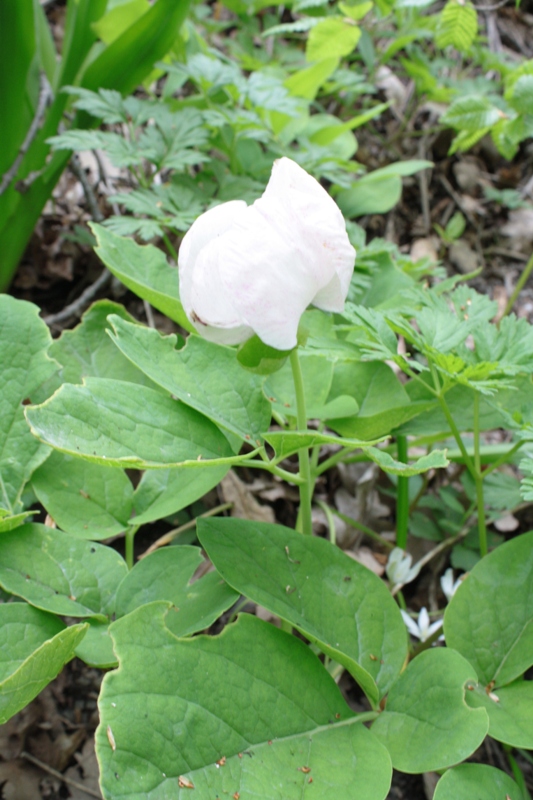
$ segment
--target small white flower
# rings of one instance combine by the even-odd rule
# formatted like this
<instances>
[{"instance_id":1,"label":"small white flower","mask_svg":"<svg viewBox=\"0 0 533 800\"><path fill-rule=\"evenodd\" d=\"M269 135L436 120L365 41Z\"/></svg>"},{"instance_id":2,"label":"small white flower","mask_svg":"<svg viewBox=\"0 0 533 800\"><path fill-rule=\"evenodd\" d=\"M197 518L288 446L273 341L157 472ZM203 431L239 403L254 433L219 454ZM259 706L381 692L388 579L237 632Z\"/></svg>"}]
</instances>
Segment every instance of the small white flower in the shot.
<instances>
[{"instance_id":1,"label":"small white flower","mask_svg":"<svg viewBox=\"0 0 533 800\"><path fill-rule=\"evenodd\" d=\"M465 574L462 575L454 581L454 574L452 568L448 568L441 577L440 582L442 590L448 601L449 602L465 578Z\"/></svg>"},{"instance_id":2,"label":"small white flower","mask_svg":"<svg viewBox=\"0 0 533 800\"><path fill-rule=\"evenodd\" d=\"M183 239L179 254L180 298L187 316L203 337L222 344L238 344L256 334L268 345L280 350L289 350L296 346L298 325L302 314L311 303L324 311L339 312L343 309L353 271L355 251L348 239L344 219L337 205L322 186L291 159L282 158L274 162L270 179L263 195L250 206L239 200L224 203L209 210L197 219Z\"/></svg>"},{"instance_id":3,"label":"small white flower","mask_svg":"<svg viewBox=\"0 0 533 800\"><path fill-rule=\"evenodd\" d=\"M410 582L416 578L421 568L417 564L412 568L412 556L400 548L396 547L390 553L386 569L386 573L393 588L396 586L402 586Z\"/></svg>"},{"instance_id":4,"label":"small white flower","mask_svg":"<svg viewBox=\"0 0 533 800\"><path fill-rule=\"evenodd\" d=\"M401 609L401 613L404 621L411 635L423 642L427 641L428 638L442 626L443 621L439 620L430 624L430 619L426 608L424 606L419 613L417 622L415 622L407 612Z\"/></svg>"}]
</instances>

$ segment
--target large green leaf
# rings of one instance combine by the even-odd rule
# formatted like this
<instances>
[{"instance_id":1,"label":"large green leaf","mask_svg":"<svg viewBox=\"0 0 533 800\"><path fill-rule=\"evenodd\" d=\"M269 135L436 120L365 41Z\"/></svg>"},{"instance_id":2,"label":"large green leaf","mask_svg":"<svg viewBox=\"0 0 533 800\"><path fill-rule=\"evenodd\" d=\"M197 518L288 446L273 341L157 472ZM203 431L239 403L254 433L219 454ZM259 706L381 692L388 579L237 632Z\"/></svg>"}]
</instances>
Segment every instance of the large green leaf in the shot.
<instances>
[{"instance_id":1,"label":"large green leaf","mask_svg":"<svg viewBox=\"0 0 533 800\"><path fill-rule=\"evenodd\" d=\"M446 648L436 648L423 652L413 660L390 690L385 710L372 726L372 730L387 748L395 768L408 773L416 773L446 768L465 759L475 751L487 734L489 724L487 715L483 709L470 709L465 702L465 685L471 683L474 676L474 669L458 653Z\"/></svg>"},{"instance_id":2,"label":"large green leaf","mask_svg":"<svg viewBox=\"0 0 533 800\"><path fill-rule=\"evenodd\" d=\"M132 93L150 72L154 64L168 53L188 12L189 6L188 0L157 0L145 14L138 19L117 38L88 66L83 75L82 86L89 89L114 88L125 94Z\"/></svg>"},{"instance_id":3,"label":"large green leaf","mask_svg":"<svg viewBox=\"0 0 533 800\"><path fill-rule=\"evenodd\" d=\"M133 485L123 470L107 468L69 455L54 451L40 468L32 475L32 486L38 498L61 529L87 539L105 539L119 534L127 528L133 508Z\"/></svg>"},{"instance_id":4,"label":"large green leaf","mask_svg":"<svg viewBox=\"0 0 533 800\"><path fill-rule=\"evenodd\" d=\"M271 419L271 408L261 389L264 378L243 369L237 360L235 350L209 342L197 336L190 336L184 348L176 350L176 339L174 335L163 337L153 329L138 325L133 325L113 315L109 320L115 333L110 335L118 348L153 380L189 406L195 409L240 438L254 443L269 426Z\"/></svg>"},{"instance_id":5,"label":"large green leaf","mask_svg":"<svg viewBox=\"0 0 533 800\"><path fill-rule=\"evenodd\" d=\"M179 296L177 268L169 265L162 250L152 245L139 245L133 239L118 236L97 223L92 223L91 228L98 241L95 251L111 272L126 286L170 318L185 328L191 330L191 326L185 315Z\"/></svg>"},{"instance_id":6,"label":"large green leaf","mask_svg":"<svg viewBox=\"0 0 533 800\"><path fill-rule=\"evenodd\" d=\"M444 619L444 631L447 644L462 654L473 666L482 684L499 687L519 677L533 662L533 532L521 535L502 545L479 562L458 589L447 608Z\"/></svg>"},{"instance_id":7,"label":"large green leaf","mask_svg":"<svg viewBox=\"0 0 533 800\"><path fill-rule=\"evenodd\" d=\"M387 793L391 774L388 754L349 710L338 689L316 657L302 642L251 616L244 615L217 637L200 636L187 640L176 639L165 625L166 605L158 603L143 607L113 624L113 635L121 669L106 675L99 702L101 722L95 738L105 800L120 796L129 800L180 800L193 795L200 800L226 796L259 797L263 800L299 800L308 788L326 800L383 800Z\"/></svg>"},{"instance_id":8,"label":"large green leaf","mask_svg":"<svg viewBox=\"0 0 533 800\"><path fill-rule=\"evenodd\" d=\"M371 442L354 439L342 438L331 434L308 430L309 431L281 431L272 431L264 435L265 440L274 448L277 460L282 460L295 453L303 447L312 447L330 444L351 449L367 448Z\"/></svg>"},{"instance_id":9,"label":"large green leaf","mask_svg":"<svg viewBox=\"0 0 533 800\"><path fill-rule=\"evenodd\" d=\"M336 58L349 55L355 48L361 36L361 29L350 20L339 17L324 18L310 29L306 51L306 57L308 61L315 62L327 59Z\"/></svg>"},{"instance_id":10,"label":"large green leaf","mask_svg":"<svg viewBox=\"0 0 533 800\"><path fill-rule=\"evenodd\" d=\"M124 357L111 341L107 333L107 317L112 314L117 315L126 320L134 322L133 317L120 305L106 299L97 301L85 312L79 325L71 330L65 330L60 337L52 343L48 354L62 365L61 377L63 382L74 383L82 383L84 378L89 377L111 378L143 384L155 388L154 383L140 370L133 365L130 360Z\"/></svg>"},{"instance_id":11,"label":"large green leaf","mask_svg":"<svg viewBox=\"0 0 533 800\"><path fill-rule=\"evenodd\" d=\"M66 628L58 618L23 603L0 604L0 725L32 701L46 685L55 678L64 665L73 658L75 648L83 637L87 628L87 624L79 624Z\"/></svg>"},{"instance_id":12,"label":"large green leaf","mask_svg":"<svg viewBox=\"0 0 533 800\"><path fill-rule=\"evenodd\" d=\"M354 217L372 213L385 213L393 208L400 199L402 188L401 177L413 174L421 170L432 166L432 162L420 160L412 160L403 162L394 163L371 172L354 182L351 188L341 190L335 198L344 215Z\"/></svg>"},{"instance_id":13,"label":"large green leaf","mask_svg":"<svg viewBox=\"0 0 533 800\"><path fill-rule=\"evenodd\" d=\"M131 612L140 606L158 600L170 601L174 607L167 617L166 625L177 636L186 636L209 627L218 617L239 599L239 595L224 582L216 572L209 573L202 578L191 583L192 576L203 560L200 549L186 545L169 547L160 549L139 561L123 580L117 592L115 612L117 617L121 617Z\"/></svg>"},{"instance_id":14,"label":"large green leaf","mask_svg":"<svg viewBox=\"0 0 533 800\"><path fill-rule=\"evenodd\" d=\"M145 471L134 493L133 504L135 516L132 522L136 525L148 523L174 514L178 511L190 505L206 494L218 484L230 469L229 465L215 467L204 467L200 469L177 468L169 470L159 469Z\"/></svg>"},{"instance_id":15,"label":"large green leaf","mask_svg":"<svg viewBox=\"0 0 533 800\"><path fill-rule=\"evenodd\" d=\"M432 800L473 800L474 796L478 800L502 800L506 798L510 800L523 800L523 796L517 784L503 771L487 765L467 763L459 765L447 771L439 781Z\"/></svg>"},{"instance_id":16,"label":"large green leaf","mask_svg":"<svg viewBox=\"0 0 533 800\"><path fill-rule=\"evenodd\" d=\"M352 394L359 405L358 414L342 419L329 420L328 426L343 436L364 439L375 439L388 434L396 428L435 405L435 401L413 401L390 367L382 362L372 361L370 362L342 363L336 365L330 394L330 398L340 394Z\"/></svg>"},{"instance_id":17,"label":"large green leaf","mask_svg":"<svg viewBox=\"0 0 533 800\"><path fill-rule=\"evenodd\" d=\"M322 420L348 416L357 413L358 405L355 399L349 395L339 395L329 398L330 390L333 377L333 362L324 357L308 353L302 355L300 360L306 403L307 418ZM264 385L264 392L272 404L273 409L284 416L289 415L296 417L297 409L294 381L290 364L286 363L282 368L269 376Z\"/></svg>"},{"instance_id":18,"label":"large green leaf","mask_svg":"<svg viewBox=\"0 0 533 800\"><path fill-rule=\"evenodd\" d=\"M28 524L0 536L0 586L6 591L21 597L37 608L66 616L77 617L97 616L103 620L113 613L116 589L127 571L126 563L115 550L97 543L88 542L39 524Z\"/></svg>"},{"instance_id":19,"label":"large green leaf","mask_svg":"<svg viewBox=\"0 0 533 800\"><path fill-rule=\"evenodd\" d=\"M35 305L0 294L0 373L2 377L2 389L0 393L0 507L11 514L22 511L20 498L24 487L34 470L48 455L50 449L32 437L24 417L24 406L38 390L40 386L57 371L57 365L46 354L52 340L47 327L39 317L39 309Z\"/></svg>"},{"instance_id":20,"label":"large green leaf","mask_svg":"<svg viewBox=\"0 0 533 800\"><path fill-rule=\"evenodd\" d=\"M384 583L372 573L325 540L304 536L282 526L243 520L220 519L198 520L199 539L219 572L231 586L292 624L326 653L349 670L374 704L386 693L400 674L407 652L406 632L399 610Z\"/></svg>"},{"instance_id":21,"label":"large green leaf","mask_svg":"<svg viewBox=\"0 0 533 800\"><path fill-rule=\"evenodd\" d=\"M137 386L133 393L130 383L104 379L88 378L84 386L64 385L44 404L26 409L27 418L34 434L61 451L84 457L101 464L137 468L176 466L188 462L198 467L212 459L229 459L233 454L228 441L214 424L194 410L147 387Z\"/></svg>"},{"instance_id":22,"label":"large green leaf","mask_svg":"<svg viewBox=\"0 0 533 800\"><path fill-rule=\"evenodd\" d=\"M518 680L506 686L490 690L480 685L474 687L467 693L466 698L469 705L474 708L485 708L489 718L489 734L492 738L514 747L533 749L533 682Z\"/></svg>"}]
</instances>

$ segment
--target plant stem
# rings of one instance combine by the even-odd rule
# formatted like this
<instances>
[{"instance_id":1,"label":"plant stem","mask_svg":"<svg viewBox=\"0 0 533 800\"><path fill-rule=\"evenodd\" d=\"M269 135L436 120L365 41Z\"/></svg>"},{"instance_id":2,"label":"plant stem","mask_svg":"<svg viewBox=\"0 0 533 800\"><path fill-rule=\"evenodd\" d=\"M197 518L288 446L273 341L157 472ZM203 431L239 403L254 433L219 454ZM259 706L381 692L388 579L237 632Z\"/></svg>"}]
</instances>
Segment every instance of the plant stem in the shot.
<instances>
[{"instance_id":1,"label":"plant stem","mask_svg":"<svg viewBox=\"0 0 533 800\"><path fill-rule=\"evenodd\" d=\"M300 504L297 527L302 533L312 535L311 498L311 477L309 453L309 449L305 447L298 451L300 475L304 482L299 486ZM298 349L294 348L290 354L290 360L295 390L297 410L297 429L304 432L307 428L307 421L303 380L298 354Z\"/></svg>"},{"instance_id":2,"label":"plant stem","mask_svg":"<svg viewBox=\"0 0 533 800\"><path fill-rule=\"evenodd\" d=\"M479 406L479 391L474 394L474 464L475 470L473 477L475 482L477 507L479 543L481 556L484 557L488 551L484 502L483 481L483 475L481 471L480 452Z\"/></svg>"},{"instance_id":3,"label":"plant stem","mask_svg":"<svg viewBox=\"0 0 533 800\"><path fill-rule=\"evenodd\" d=\"M396 546L405 550L407 545L409 510L409 478L402 476L398 476L397 481L396 523ZM407 437L403 434L396 437L398 460L403 463L408 463L408 454Z\"/></svg>"},{"instance_id":4,"label":"plant stem","mask_svg":"<svg viewBox=\"0 0 533 800\"><path fill-rule=\"evenodd\" d=\"M132 569L134 565L134 538L139 526L131 526L127 528L125 535L125 559L128 569Z\"/></svg>"},{"instance_id":5,"label":"plant stem","mask_svg":"<svg viewBox=\"0 0 533 800\"><path fill-rule=\"evenodd\" d=\"M502 318L509 314L512 310L518 296L529 277L533 269L533 253L527 263L506 305Z\"/></svg>"}]
</instances>

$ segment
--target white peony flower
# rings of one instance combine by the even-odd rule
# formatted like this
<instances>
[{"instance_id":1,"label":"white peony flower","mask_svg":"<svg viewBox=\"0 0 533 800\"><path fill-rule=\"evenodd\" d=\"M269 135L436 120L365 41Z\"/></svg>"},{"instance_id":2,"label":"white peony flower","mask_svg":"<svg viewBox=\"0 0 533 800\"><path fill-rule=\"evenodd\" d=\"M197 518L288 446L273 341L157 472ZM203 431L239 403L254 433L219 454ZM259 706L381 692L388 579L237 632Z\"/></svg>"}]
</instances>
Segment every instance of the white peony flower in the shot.
<instances>
[{"instance_id":1,"label":"white peony flower","mask_svg":"<svg viewBox=\"0 0 533 800\"><path fill-rule=\"evenodd\" d=\"M430 624L429 614L424 606L419 613L417 622L414 621L407 612L401 610L402 617L410 633L422 642L424 642L443 625L443 620L438 620Z\"/></svg>"},{"instance_id":2,"label":"white peony flower","mask_svg":"<svg viewBox=\"0 0 533 800\"><path fill-rule=\"evenodd\" d=\"M270 179L263 195L250 206L243 201L230 201L210 209L196 220L183 239L179 254L180 296L186 315L204 338L223 344L238 344L256 334L268 345L280 350L289 350L296 346L299 319L310 303L325 311L339 312L343 309L353 271L355 251L349 241L343 216L334 201L316 180L289 158L281 158L274 163Z\"/></svg>"}]
</instances>

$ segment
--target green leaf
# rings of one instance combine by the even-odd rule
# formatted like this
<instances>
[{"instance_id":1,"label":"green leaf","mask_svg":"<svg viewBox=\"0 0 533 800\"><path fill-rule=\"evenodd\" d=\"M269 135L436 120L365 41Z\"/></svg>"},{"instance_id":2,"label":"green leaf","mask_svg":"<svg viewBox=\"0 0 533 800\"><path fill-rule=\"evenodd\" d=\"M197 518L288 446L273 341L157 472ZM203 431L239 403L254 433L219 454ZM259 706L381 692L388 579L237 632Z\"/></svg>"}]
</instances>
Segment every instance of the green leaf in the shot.
<instances>
[{"instance_id":1,"label":"green leaf","mask_svg":"<svg viewBox=\"0 0 533 800\"><path fill-rule=\"evenodd\" d=\"M0 533L6 532L12 530L21 525L31 517L34 512L25 512L15 515L11 515L3 509L0 509Z\"/></svg>"},{"instance_id":2,"label":"green leaf","mask_svg":"<svg viewBox=\"0 0 533 800\"><path fill-rule=\"evenodd\" d=\"M327 419L329 415L326 403L329 395L333 373L333 363L324 357L311 354L303 354L300 360L308 418ZM287 362L281 369L268 377L264 385L264 392L272 404L272 407L277 413L296 417L297 413L295 389L290 363ZM357 405L354 401L352 413L356 413Z\"/></svg>"},{"instance_id":3,"label":"green leaf","mask_svg":"<svg viewBox=\"0 0 533 800\"><path fill-rule=\"evenodd\" d=\"M119 780L121 795L132 800L150 797L186 798L191 793L204 800L218 796L256 796L266 800L299 800L313 776L313 786L325 800L383 800L387 793L391 775L388 754L348 709L338 689L316 657L303 643L250 615L243 615L217 637L201 636L186 640L176 639L165 625L166 608L161 603L143 607L113 624L113 635L121 669L105 676L100 701L101 722L95 737L104 796L114 796ZM195 787L195 792L178 786L179 777Z\"/></svg>"},{"instance_id":4,"label":"green leaf","mask_svg":"<svg viewBox=\"0 0 533 800\"><path fill-rule=\"evenodd\" d=\"M209 627L218 617L239 599L239 595L224 582L216 572L209 573L202 578L193 582L191 580L196 570L204 561L199 548L186 545L161 548L139 561L123 580L117 592L115 613L118 618L130 613L140 606L155 601L170 601L174 607L167 616L166 623L170 631L177 636L186 636Z\"/></svg>"},{"instance_id":5,"label":"green leaf","mask_svg":"<svg viewBox=\"0 0 533 800\"><path fill-rule=\"evenodd\" d=\"M172 515L195 502L217 486L231 467L222 465L217 467L204 467L200 470L175 468L170 470L161 469L145 471L134 493L133 504L135 515L131 522L138 525L150 522Z\"/></svg>"},{"instance_id":6,"label":"green leaf","mask_svg":"<svg viewBox=\"0 0 533 800\"><path fill-rule=\"evenodd\" d=\"M306 47L306 59L311 62L318 62L324 59L338 58L351 54L355 48L361 36L361 29L350 20L339 17L330 17L323 19L311 28Z\"/></svg>"},{"instance_id":7,"label":"green leaf","mask_svg":"<svg viewBox=\"0 0 533 800\"><path fill-rule=\"evenodd\" d=\"M140 386L133 392L129 383L89 377L84 386L63 385L45 404L26 408L27 418L34 434L57 449L104 465L137 468L178 466L191 461L197 468L212 459L224 459L231 458L232 451L226 438L214 424L194 410L156 391Z\"/></svg>"},{"instance_id":8,"label":"green leaf","mask_svg":"<svg viewBox=\"0 0 533 800\"><path fill-rule=\"evenodd\" d=\"M108 45L112 42L143 15L150 7L148 0L130 0L130 2L123 3L113 8L96 22L92 25L93 29L100 39Z\"/></svg>"},{"instance_id":9,"label":"green leaf","mask_svg":"<svg viewBox=\"0 0 533 800\"><path fill-rule=\"evenodd\" d=\"M488 728L488 718L483 709L470 709L465 702L465 684L470 683L474 677L474 671L470 664L457 653L448 648L437 648L423 652L414 659L390 690L385 710L372 726L372 731L388 749L394 768L409 773L415 773L443 769L465 759L477 749L487 734Z\"/></svg>"},{"instance_id":10,"label":"green leaf","mask_svg":"<svg viewBox=\"0 0 533 800\"><path fill-rule=\"evenodd\" d=\"M469 52L477 33L478 26L476 9L471 3L457 0L448 0L440 15L436 33L436 43L439 48L451 46L463 53Z\"/></svg>"},{"instance_id":11,"label":"green leaf","mask_svg":"<svg viewBox=\"0 0 533 800\"><path fill-rule=\"evenodd\" d=\"M533 533L527 533L517 537L499 547L479 562L458 589L447 608L444 619L444 631L447 644L469 660L483 684L496 686L495 690L515 679L533 664Z\"/></svg>"},{"instance_id":12,"label":"green leaf","mask_svg":"<svg viewBox=\"0 0 533 800\"><path fill-rule=\"evenodd\" d=\"M313 100L321 87L337 68L340 60L336 57L329 58L325 58L312 65L294 73L284 81L284 86L289 90L292 95L310 100Z\"/></svg>"},{"instance_id":13,"label":"green leaf","mask_svg":"<svg viewBox=\"0 0 533 800\"><path fill-rule=\"evenodd\" d=\"M12 716L31 702L47 684L55 678L65 664L74 657L74 650L83 637L88 626L83 623L66 628L58 618L31 607L24 603L0 604L0 724L4 723Z\"/></svg>"},{"instance_id":14,"label":"green leaf","mask_svg":"<svg viewBox=\"0 0 533 800\"><path fill-rule=\"evenodd\" d=\"M466 698L469 705L473 708L484 708L488 715L489 721L489 736L509 746L529 749L533 749L533 682L518 680L506 686L490 690L480 685L472 686L472 690L467 692Z\"/></svg>"},{"instance_id":15,"label":"green leaf","mask_svg":"<svg viewBox=\"0 0 533 800\"><path fill-rule=\"evenodd\" d=\"M374 447L367 447L366 452L371 459L376 463L386 472L407 477L420 474L426 472L431 469L439 469L447 467L449 463L446 450L433 450L428 454L417 459L411 464L405 464L394 459L389 453Z\"/></svg>"},{"instance_id":16,"label":"green leaf","mask_svg":"<svg viewBox=\"0 0 533 800\"><path fill-rule=\"evenodd\" d=\"M115 592L127 569L125 562L116 551L97 543L88 542L38 524L28 524L0 536L0 584L6 591L21 597L37 608L66 616L77 617L95 616L103 619L113 613Z\"/></svg>"},{"instance_id":17,"label":"green leaf","mask_svg":"<svg viewBox=\"0 0 533 800\"><path fill-rule=\"evenodd\" d=\"M79 325L71 330L65 330L60 337L51 344L48 354L62 365L61 376L63 382L74 383L82 383L84 378L89 377L112 378L155 387L145 374L124 357L112 342L107 334L107 317L112 314L117 315L126 321L135 322L132 316L119 304L106 300L100 300L95 303L85 312Z\"/></svg>"},{"instance_id":18,"label":"green leaf","mask_svg":"<svg viewBox=\"0 0 533 800\"><path fill-rule=\"evenodd\" d=\"M506 797L510 800L523 800L523 796L516 783L504 772L493 767L481 764L468 764L459 765L449 770L440 778L434 793L433 800L473 800L473 796L481 800L502 800Z\"/></svg>"},{"instance_id":19,"label":"green leaf","mask_svg":"<svg viewBox=\"0 0 533 800\"><path fill-rule=\"evenodd\" d=\"M460 131L476 133L482 129L489 128L495 124L502 118L503 114L499 108L493 105L489 99L482 95L466 95L454 100L450 106L441 118L441 122L450 126Z\"/></svg>"},{"instance_id":20,"label":"green leaf","mask_svg":"<svg viewBox=\"0 0 533 800\"><path fill-rule=\"evenodd\" d=\"M57 365L46 354L52 340L48 328L39 317L38 306L0 294L0 372L2 376L2 390L0 394L0 507L12 514L22 512L21 499L22 492L33 471L44 461L50 449L32 437L24 417L24 404L31 400L40 388L57 370Z\"/></svg>"},{"instance_id":21,"label":"green leaf","mask_svg":"<svg viewBox=\"0 0 533 800\"><path fill-rule=\"evenodd\" d=\"M90 226L99 244L94 250L111 272L126 286L141 298L146 300L157 309L187 330L192 330L191 324L186 317L179 299L178 274L177 268L169 265L163 252L152 245L138 245L134 240L118 236L97 223L91 223Z\"/></svg>"},{"instance_id":22,"label":"green leaf","mask_svg":"<svg viewBox=\"0 0 533 800\"><path fill-rule=\"evenodd\" d=\"M361 216L370 213L385 213L395 206L401 196L402 185L400 178L404 176L409 176L421 170L433 166L432 162L421 160L410 160L403 162L397 162L371 172L354 182L352 188L341 190L336 197L336 201L344 214L349 217Z\"/></svg>"},{"instance_id":23,"label":"green leaf","mask_svg":"<svg viewBox=\"0 0 533 800\"><path fill-rule=\"evenodd\" d=\"M59 527L66 532L88 539L105 539L119 534L127 528L133 507L133 486L124 471L101 466L55 451L32 476L32 486L38 498Z\"/></svg>"},{"instance_id":24,"label":"green leaf","mask_svg":"<svg viewBox=\"0 0 533 800\"><path fill-rule=\"evenodd\" d=\"M237 353L237 358L238 362L247 369L260 375L268 375L280 369L285 363L291 351L280 351L267 345L256 335L254 335L239 347Z\"/></svg>"},{"instance_id":25,"label":"green leaf","mask_svg":"<svg viewBox=\"0 0 533 800\"><path fill-rule=\"evenodd\" d=\"M235 519L204 519L198 521L198 536L213 563L227 582L243 594L292 624L324 652L350 671L374 705L386 693L399 675L405 660L407 643L404 625L397 606L383 582L367 569L324 540L304 536L282 526Z\"/></svg>"},{"instance_id":26,"label":"green leaf","mask_svg":"<svg viewBox=\"0 0 533 800\"><path fill-rule=\"evenodd\" d=\"M129 27L89 64L83 76L82 86L89 89L116 88L123 94L132 93L151 71L154 64L165 56L171 48L186 17L189 7L187 0L157 0L148 11Z\"/></svg>"},{"instance_id":27,"label":"green leaf","mask_svg":"<svg viewBox=\"0 0 533 800\"><path fill-rule=\"evenodd\" d=\"M513 85L510 91L506 93L506 98L513 108L520 113L531 114L533 110L533 74L527 74L519 77Z\"/></svg>"},{"instance_id":28,"label":"green leaf","mask_svg":"<svg viewBox=\"0 0 533 800\"><path fill-rule=\"evenodd\" d=\"M264 435L265 440L274 448L276 455L276 460L280 461L295 453L302 448L306 448L330 444L351 449L367 448L371 443L375 443L376 440L370 441L363 441L355 439L343 438L329 434L312 431L272 431Z\"/></svg>"},{"instance_id":29,"label":"green leaf","mask_svg":"<svg viewBox=\"0 0 533 800\"><path fill-rule=\"evenodd\" d=\"M88 628L83 640L76 646L75 655L82 660L89 666L101 669L107 669L116 667L118 663L113 650L113 646L111 638L109 634L109 622L102 622L98 620L90 619L88 622Z\"/></svg>"},{"instance_id":30,"label":"green leaf","mask_svg":"<svg viewBox=\"0 0 533 800\"><path fill-rule=\"evenodd\" d=\"M180 352L175 349L176 339L174 335L163 337L153 329L128 323L115 317L109 319L115 333L110 335L118 348L153 380L187 405L208 417L219 425L242 439L255 442L270 424L271 414L270 405L262 393L263 378L243 370L237 360L235 350L209 342L197 336L189 336L186 345Z\"/></svg>"}]
</instances>

